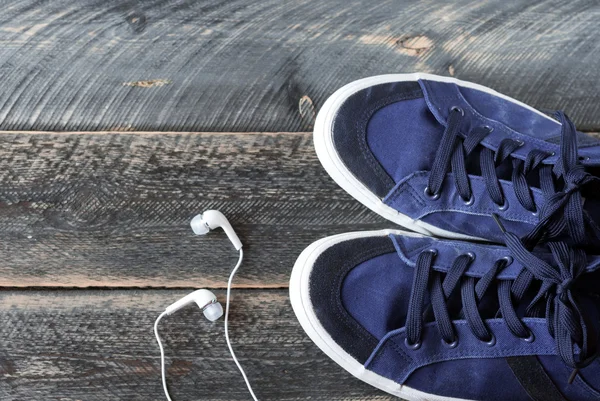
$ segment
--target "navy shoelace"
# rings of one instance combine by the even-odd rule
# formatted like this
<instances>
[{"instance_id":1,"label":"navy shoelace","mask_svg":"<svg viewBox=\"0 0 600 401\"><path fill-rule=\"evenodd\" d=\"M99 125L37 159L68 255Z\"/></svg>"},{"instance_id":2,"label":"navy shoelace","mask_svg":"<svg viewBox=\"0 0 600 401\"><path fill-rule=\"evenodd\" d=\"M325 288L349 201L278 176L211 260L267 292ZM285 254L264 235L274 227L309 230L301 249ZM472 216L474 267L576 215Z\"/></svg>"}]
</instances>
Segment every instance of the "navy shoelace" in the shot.
<instances>
[{"instance_id":1,"label":"navy shoelace","mask_svg":"<svg viewBox=\"0 0 600 401\"><path fill-rule=\"evenodd\" d=\"M584 276L586 268L586 254L584 250L570 247L564 242L548 242L547 244L557 264L556 268L536 256L529 250L518 236L505 230L500 221L494 216L504 235L505 242L512 255L519 261L534 278L542 282L541 288L529 307L527 313L532 313L533 306L546 300L545 313L550 334L555 338L558 352L565 363L577 372L591 363L598 357L598 335L591 324L586 321L585 312L578 303L578 295L576 289L577 280ZM580 351L578 357L575 352L576 348ZM573 374L569 382L573 381Z\"/></svg>"},{"instance_id":2,"label":"navy shoelace","mask_svg":"<svg viewBox=\"0 0 600 401\"><path fill-rule=\"evenodd\" d=\"M507 160L512 161L512 182L515 194L520 204L527 210L539 215L539 222L525 239L525 243L532 244L567 234L574 244L586 244L586 227L589 227L596 237L600 239L600 229L583 209L583 200L580 190L583 186L591 182L600 182L598 178L588 173L580 162L577 151L577 133L574 125L563 112L556 112L556 117L562 125L561 136L560 156L554 165L542 162L555 154L534 149L530 151L524 160L512 157L512 153L523 145L523 141L507 138L501 141L496 152L479 144L484 138L492 132L493 128L486 126L476 127L464 136L458 131L465 113L459 107L453 107L450 112L446 127L431 169L426 192L433 200L439 197L446 175L452 170L457 191L466 204L472 203L473 196L467 171L467 159L477 148L479 152L479 167L489 195L500 210L507 207L506 199L502 190L497 168ZM545 199L545 203L538 211L527 178L533 171L538 171L540 188Z\"/></svg>"},{"instance_id":3,"label":"navy shoelace","mask_svg":"<svg viewBox=\"0 0 600 401\"><path fill-rule=\"evenodd\" d=\"M598 337L594 327L586 321L586 315L579 302L579 296L587 296L577 287L577 281L585 276L586 256L584 251L572 248L563 242L552 242L546 243L557 265L553 266L528 251L516 235L503 231L508 248L517 260L525 267L514 280L497 279L498 274L513 261L512 256L499 260L479 279L464 274L474 259L473 253L457 257L446 274L432 268L438 251L432 248L419 254L416 263L405 326L406 332L406 346L417 350L421 345L424 323L434 320L445 344L452 349L460 343L454 329L451 316L465 320L474 336L481 341L491 346L496 345L496 339L485 323L480 306L492 283L496 283L499 311L493 316L502 318L513 335L528 342L535 341L534 335L522 321L516 309L526 295L535 289L534 284L539 284L539 289L527 307L524 316L545 318L551 335L555 340L558 353L564 362L576 372L588 365L598 357L597 345ZM428 290L430 299L428 308L425 301ZM452 295L460 288L460 297ZM487 303L494 294L487 294Z\"/></svg>"},{"instance_id":4,"label":"navy shoelace","mask_svg":"<svg viewBox=\"0 0 600 401\"><path fill-rule=\"evenodd\" d=\"M489 195L501 210L507 206L498 175L498 167L507 160L511 160L513 188L519 203L527 210L539 215L539 221L523 239L505 230L497 215L493 216L503 232L505 242L512 255L525 267L515 280L497 280L498 316L503 318L512 334L526 341L534 341L533 335L522 322L515 308L536 281L539 285L539 290L526 309L525 316L546 318L549 332L555 340L558 354L567 365L574 369L569 381L573 381L578 371L598 358L598 335L586 319L586 314L578 302L577 280L585 274L586 258L585 251L570 245L587 245L586 233L588 229L600 239L600 229L583 208L582 186L600 180L584 170L577 152L577 133L574 125L563 112L556 112L555 116L562 125L561 134L560 156L554 165L543 162L554 154L534 149L522 160L512 157L512 153L525 143L508 138L501 141L496 152L480 145L481 141L493 131L489 126L477 127L464 136L458 131L465 113L455 106L450 113L445 130L432 167L426 192L432 199L438 198L446 175L452 170L457 191L465 203L472 204L473 196L467 171L467 157L479 149L479 167ZM408 347L419 347L424 321L430 321L432 313L444 341L450 348L458 344L450 316L458 311L457 318L465 318L471 331L478 339L491 345L495 345L495 338L486 326L480 312L479 304L498 274L511 263L512 257L499 260L479 279L463 275L474 257L468 254L458 257L442 281L442 274L432 269L436 251L431 250L420 253L416 264L406 323L406 342ZM536 170L539 175L539 185L544 198L544 205L538 211L527 177ZM545 244L556 262L554 267L530 252L537 244ZM460 283L460 302L451 296ZM429 285L430 305L424 310L425 297Z\"/></svg>"}]
</instances>

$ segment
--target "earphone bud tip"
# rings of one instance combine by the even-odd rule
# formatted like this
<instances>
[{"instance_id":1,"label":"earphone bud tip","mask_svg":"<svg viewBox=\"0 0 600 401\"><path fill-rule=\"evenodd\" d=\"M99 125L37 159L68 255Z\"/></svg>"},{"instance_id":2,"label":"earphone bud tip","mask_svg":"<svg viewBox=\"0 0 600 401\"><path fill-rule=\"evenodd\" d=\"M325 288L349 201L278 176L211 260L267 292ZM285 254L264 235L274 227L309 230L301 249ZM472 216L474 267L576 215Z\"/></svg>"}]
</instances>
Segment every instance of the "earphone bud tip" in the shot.
<instances>
[{"instance_id":1,"label":"earphone bud tip","mask_svg":"<svg viewBox=\"0 0 600 401\"><path fill-rule=\"evenodd\" d=\"M209 232L210 230L208 226L204 223L203 216L204 215L200 214L198 215L197 215L191 220L190 225L193 231L196 235L203 235Z\"/></svg>"},{"instance_id":2,"label":"earphone bud tip","mask_svg":"<svg viewBox=\"0 0 600 401\"><path fill-rule=\"evenodd\" d=\"M222 316L223 316L223 309L221 304L217 302L215 302L206 306L203 311L204 315L209 321L213 322L217 320Z\"/></svg>"}]
</instances>

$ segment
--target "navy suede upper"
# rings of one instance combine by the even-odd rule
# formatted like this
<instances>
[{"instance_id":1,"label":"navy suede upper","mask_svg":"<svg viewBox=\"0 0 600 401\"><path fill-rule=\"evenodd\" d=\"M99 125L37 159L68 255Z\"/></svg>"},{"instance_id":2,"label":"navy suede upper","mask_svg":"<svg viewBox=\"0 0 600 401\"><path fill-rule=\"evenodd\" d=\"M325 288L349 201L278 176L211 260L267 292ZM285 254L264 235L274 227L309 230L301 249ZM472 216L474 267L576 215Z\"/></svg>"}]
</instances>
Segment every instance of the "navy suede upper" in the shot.
<instances>
[{"instance_id":1,"label":"navy suede upper","mask_svg":"<svg viewBox=\"0 0 600 401\"><path fill-rule=\"evenodd\" d=\"M531 400L510 369L505 358L532 355L537 356L545 371L567 399L587 401L600 399L600 363L596 361L582 370L572 384L565 383L572 371L556 353L555 339L549 334L545 318L524 317L525 308L518 308L522 321L535 337L532 342L525 341L510 332L504 319L496 315L498 307L495 291L489 290L480 304L480 312L496 341L492 346L475 338L465 319L453 319L452 323L459 343L453 348L444 343L434 319L425 322L421 348L414 349L406 344L406 319L415 266L421 253L434 249L437 253L432 269L447 275L453 263L459 256L471 253L474 258L463 275L480 280L496 261L509 256L507 247L415 236L391 236L355 239L336 244L323 253L312 268L310 297L317 317L336 343L368 369L397 382L427 393L474 400ZM497 280L513 280L519 276L524 267L517 261L512 260L497 276ZM600 323L600 301L596 296L581 302L592 322ZM600 256L588 256L586 267L592 281L600 284ZM534 254L543 260L552 260L552 255L541 249ZM431 296L429 288L425 300Z\"/></svg>"},{"instance_id":2,"label":"navy suede upper","mask_svg":"<svg viewBox=\"0 0 600 401\"><path fill-rule=\"evenodd\" d=\"M365 133L369 122L373 114L381 108L393 103L423 97L420 87L416 82L400 82L391 84L379 85L357 92L348 98L336 113L333 129L333 137L336 148L346 164L350 166L353 173L357 177L378 196L383 198L395 185L392 176L381 167L381 159L377 159L369 149Z\"/></svg>"},{"instance_id":3,"label":"navy suede upper","mask_svg":"<svg viewBox=\"0 0 600 401\"><path fill-rule=\"evenodd\" d=\"M503 140L510 138L523 144L511 152L511 157L525 161L533 149L552 154L543 160L543 164L556 164L560 154L561 124L552 118L497 95L446 82L421 80L412 82L393 82L374 86L357 92L347 99L336 116L333 129L334 143L339 156L350 171L386 204L411 218L425 222L444 230L502 243L502 235L491 218L491 214L498 214L508 230L520 236L527 235L539 220L539 215L523 207L510 175L510 169L504 166L497 167L501 189L506 201L502 208L489 196L484 178L476 165L469 165L469 180L473 195L472 202L468 203L458 194L453 171L447 175L438 198L429 197L425 192L433 163L452 108L459 107L464 114L459 129L463 136L477 128L486 127L492 130L479 145L497 153ZM600 166L600 140L577 132L581 163L589 168ZM592 219L600 220L600 201L596 190L589 190L586 206ZM545 199L534 177L529 177L532 196L538 209L544 205Z\"/></svg>"}]
</instances>

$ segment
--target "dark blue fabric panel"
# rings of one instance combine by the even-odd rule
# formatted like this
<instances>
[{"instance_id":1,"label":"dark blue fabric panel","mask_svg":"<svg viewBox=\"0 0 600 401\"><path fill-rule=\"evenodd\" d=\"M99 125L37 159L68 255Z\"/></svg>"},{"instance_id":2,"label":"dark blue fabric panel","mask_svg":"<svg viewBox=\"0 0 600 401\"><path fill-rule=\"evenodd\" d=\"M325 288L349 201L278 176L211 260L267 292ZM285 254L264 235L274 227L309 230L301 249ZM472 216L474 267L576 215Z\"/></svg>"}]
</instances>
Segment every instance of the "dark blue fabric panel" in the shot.
<instances>
[{"instance_id":1,"label":"dark blue fabric panel","mask_svg":"<svg viewBox=\"0 0 600 401\"><path fill-rule=\"evenodd\" d=\"M348 313L376 338L380 339L390 331L402 327L405 321L409 298L412 284L413 268L402 264L395 253L381 255L362 263L348 273L344 281L341 294L342 302Z\"/></svg>"},{"instance_id":2,"label":"dark blue fabric panel","mask_svg":"<svg viewBox=\"0 0 600 401\"><path fill-rule=\"evenodd\" d=\"M403 384L417 368L438 362L460 359L480 358L484 359L526 355L555 355L555 342L548 331L545 319L524 318L523 321L536 338L533 342L527 342L514 336L502 319L486 319L486 325L496 338L496 344L491 346L477 339L472 333L465 320L458 320L453 322L459 343L455 348L451 348L444 344L435 322L429 323L424 326L422 345L418 350L411 349L405 345L406 334L404 328L388 333L381 341L365 365L369 369L399 383ZM399 359L394 356L401 350L405 356ZM384 355L378 355L384 350ZM407 364L406 358L411 359ZM391 348L395 352L389 352Z\"/></svg>"},{"instance_id":3,"label":"dark blue fabric panel","mask_svg":"<svg viewBox=\"0 0 600 401\"><path fill-rule=\"evenodd\" d=\"M372 152L390 176L397 182L413 172L429 169L436 152L443 133L444 127L437 122L429 110L423 98L395 102L379 110L373 115L367 127L367 142Z\"/></svg>"},{"instance_id":4,"label":"dark blue fabric panel","mask_svg":"<svg viewBox=\"0 0 600 401\"><path fill-rule=\"evenodd\" d=\"M406 386L431 394L473 400L500 401L532 401L515 378L504 357L495 359L463 359L434 363L418 369L411 375L405 383Z\"/></svg>"}]
</instances>

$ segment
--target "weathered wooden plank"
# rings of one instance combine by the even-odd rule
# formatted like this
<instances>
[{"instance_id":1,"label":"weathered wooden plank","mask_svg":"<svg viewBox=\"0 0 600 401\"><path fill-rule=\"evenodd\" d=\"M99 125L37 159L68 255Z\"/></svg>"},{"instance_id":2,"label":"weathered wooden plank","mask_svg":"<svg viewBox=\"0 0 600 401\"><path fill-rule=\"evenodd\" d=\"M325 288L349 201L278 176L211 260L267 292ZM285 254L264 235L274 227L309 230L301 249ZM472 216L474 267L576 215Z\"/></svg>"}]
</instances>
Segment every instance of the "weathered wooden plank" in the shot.
<instances>
[{"instance_id":1,"label":"weathered wooden plank","mask_svg":"<svg viewBox=\"0 0 600 401\"><path fill-rule=\"evenodd\" d=\"M0 398L4 401L31 400L104 400L164 401L160 380L159 352L152 331L155 316L186 292L152 290L136 291L5 291L0 293ZM323 354L304 333L294 316L285 290L236 290L234 294L230 331L235 350L253 385L260 400L389 400L396 399L357 380ZM198 308L190 307L164 320L159 327L166 348L169 383L174 400L249 400L244 383L228 353L224 339L222 320L214 324L207 322ZM216 296L223 298L223 292L219 291Z\"/></svg>"},{"instance_id":2,"label":"weathered wooden plank","mask_svg":"<svg viewBox=\"0 0 600 401\"><path fill-rule=\"evenodd\" d=\"M310 243L324 236L347 231L390 226L350 197L333 182L322 168L315 155L310 133L206 134L142 134L120 133L76 134L2 133L0 139L0 286L94 286L223 287L230 271L237 259L237 253L220 229L201 238L193 235L188 223L194 215L210 208L217 208L226 213L245 245L246 259L236 282L238 286L287 287L289 273L298 254Z\"/></svg>"},{"instance_id":3,"label":"weathered wooden plank","mask_svg":"<svg viewBox=\"0 0 600 401\"><path fill-rule=\"evenodd\" d=\"M177 0L145 2L116 0L63 0L44 2L37 0L4 1L0 18L0 71L2 82L0 97L0 129L14 130L279 131L310 130L315 111L334 90L350 81L373 74L422 71L455 76L485 84L540 108L564 108L582 129L590 130L600 128L600 69L600 43L597 22L600 18L600 4L595 0L520 0L501 2L464 0L444 1L436 0L412 1L381 0L368 2L340 0L261 1L245 0Z\"/></svg>"}]
</instances>

